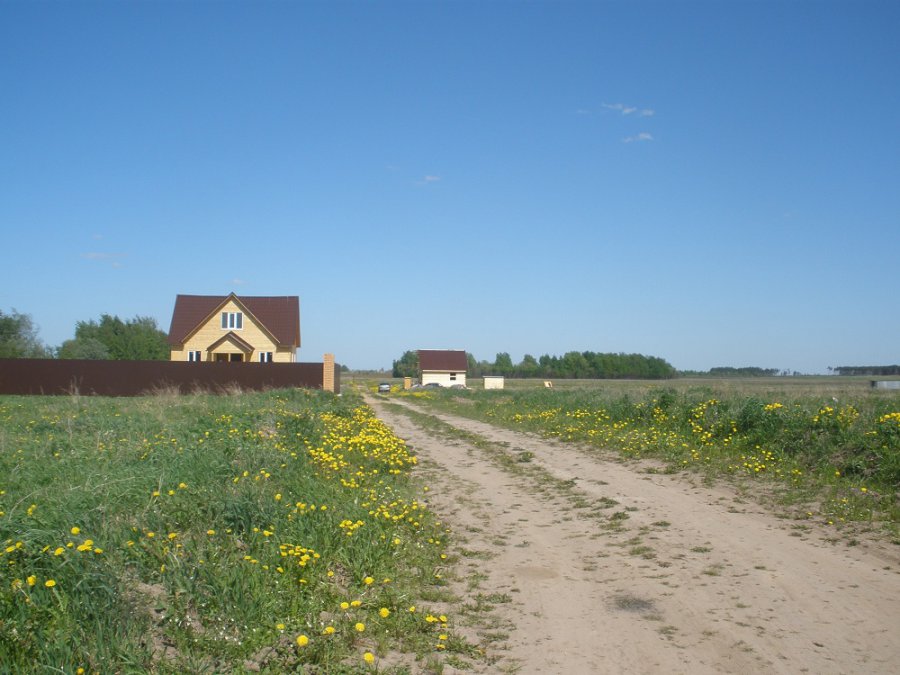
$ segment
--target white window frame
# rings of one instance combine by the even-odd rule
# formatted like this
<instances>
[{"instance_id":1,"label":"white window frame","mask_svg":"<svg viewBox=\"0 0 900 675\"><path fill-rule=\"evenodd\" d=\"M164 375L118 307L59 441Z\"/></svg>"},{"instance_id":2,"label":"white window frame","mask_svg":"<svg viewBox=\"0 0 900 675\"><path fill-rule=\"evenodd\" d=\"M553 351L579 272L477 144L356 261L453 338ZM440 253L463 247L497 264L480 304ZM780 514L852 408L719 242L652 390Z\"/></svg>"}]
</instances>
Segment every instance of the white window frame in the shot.
<instances>
[{"instance_id":1,"label":"white window frame","mask_svg":"<svg viewBox=\"0 0 900 675\"><path fill-rule=\"evenodd\" d=\"M273 352L269 351L270 352L259 352L259 363L269 363L273 362Z\"/></svg>"},{"instance_id":2,"label":"white window frame","mask_svg":"<svg viewBox=\"0 0 900 675\"><path fill-rule=\"evenodd\" d=\"M450 381L455 381L457 378L457 373L450 373L449 376Z\"/></svg>"},{"instance_id":3,"label":"white window frame","mask_svg":"<svg viewBox=\"0 0 900 675\"><path fill-rule=\"evenodd\" d=\"M202 352L199 350L192 350L188 352L188 362L202 362Z\"/></svg>"},{"instance_id":4,"label":"white window frame","mask_svg":"<svg viewBox=\"0 0 900 675\"><path fill-rule=\"evenodd\" d=\"M221 328L224 330L242 330L243 320L243 316L242 312L221 312Z\"/></svg>"}]
</instances>

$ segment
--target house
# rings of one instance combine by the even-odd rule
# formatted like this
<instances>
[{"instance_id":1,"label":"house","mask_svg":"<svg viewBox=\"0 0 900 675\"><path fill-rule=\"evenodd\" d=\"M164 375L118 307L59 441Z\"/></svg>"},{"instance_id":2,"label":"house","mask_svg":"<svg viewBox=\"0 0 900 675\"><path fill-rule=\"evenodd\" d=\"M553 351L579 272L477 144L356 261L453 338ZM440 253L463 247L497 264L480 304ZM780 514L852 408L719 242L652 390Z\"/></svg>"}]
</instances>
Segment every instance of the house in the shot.
<instances>
[{"instance_id":1,"label":"house","mask_svg":"<svg viewBox=\"0 0 900 675\"><path fill-rule=\"evenodd\" d=\"M168 338L171 350L170 361L278 362L283 363L296 363L296 351L300 344L299 300L298 296L238 296L233 293L224 296L177 295Z\"/></svg>"},{"instance_id":2,"label":"house","mask_svg":"<svg viewBox=\"0 0 900 675\"><path fill-rule=\"evenodd\" d=\"M421 384L437 383L441 386L466 385L466 377L468 362L466 351L457 350L419 350L418 353Z\"/></svg>"}]
</instances>

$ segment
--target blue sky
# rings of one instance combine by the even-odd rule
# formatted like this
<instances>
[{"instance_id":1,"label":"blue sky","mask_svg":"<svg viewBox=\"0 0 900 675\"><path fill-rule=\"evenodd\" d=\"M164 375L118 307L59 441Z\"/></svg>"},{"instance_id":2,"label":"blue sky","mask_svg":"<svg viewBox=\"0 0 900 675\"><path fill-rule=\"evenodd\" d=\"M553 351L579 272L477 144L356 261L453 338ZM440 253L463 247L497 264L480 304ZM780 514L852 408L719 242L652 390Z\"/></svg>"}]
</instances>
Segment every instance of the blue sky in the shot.
<instances>
[{"instance_id":1,"label":"blue sky","mask_svg":"<svg viewBox=\"0 0 900 675\"><path fill-rule=\"evenodd\" d=\"M176 294L300 295L303 344L299 360L318 361L327 350L352 368L386 368L408 348L460 348L490 362L502 350L514 357L582 351L641 353L665 358L679 370L748 365L823 374L829 366L900 362L900 57L900 2L29 2L2 0L0 4L0 195L0 310L30 313L44 341L54 346L73 336L76 322L108 315L153 317L167 331Z\"/></svg>"}]
</instances>

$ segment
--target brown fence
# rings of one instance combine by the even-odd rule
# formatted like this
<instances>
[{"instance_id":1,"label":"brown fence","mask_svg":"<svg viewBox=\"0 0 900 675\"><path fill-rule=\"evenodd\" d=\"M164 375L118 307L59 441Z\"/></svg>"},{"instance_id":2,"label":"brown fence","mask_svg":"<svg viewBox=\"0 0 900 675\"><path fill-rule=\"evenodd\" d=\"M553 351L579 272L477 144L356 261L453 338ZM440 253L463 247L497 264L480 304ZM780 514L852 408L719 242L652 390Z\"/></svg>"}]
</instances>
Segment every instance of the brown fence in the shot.
<instances>
[{"instance_id":1,"label":"brown fence","mask_svg":"<svg viewBox=\"0 0 900 675\"><path fill-rule=\"evenodd\" d=\"M333 391L340 394L340 367L334 363L228 363L202 362L73 360L40 359L0 359L0 394L25 395L53 395L77 393L87 395L132 396L176 388L184 394L198 391L223 392L237 389L254 390L297 387L321 389L326 381L325 368L333 369Z\"/></svg>"}]
</instances>

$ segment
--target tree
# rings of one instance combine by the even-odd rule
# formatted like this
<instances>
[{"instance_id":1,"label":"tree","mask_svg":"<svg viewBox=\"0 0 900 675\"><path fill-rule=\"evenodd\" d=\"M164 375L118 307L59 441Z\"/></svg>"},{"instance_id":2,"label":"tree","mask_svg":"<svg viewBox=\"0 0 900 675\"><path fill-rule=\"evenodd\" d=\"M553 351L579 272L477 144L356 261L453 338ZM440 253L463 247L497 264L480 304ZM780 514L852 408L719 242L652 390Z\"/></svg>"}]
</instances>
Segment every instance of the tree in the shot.
<instances>
[{"instance_id":1,"label":"tree","mask_svg":"<svg viewBox=\"0 0 900 675\"><path fill-rule=\"evenodd\" d=\"M105 345L97 339L89 337L82 339L74 339L66 340L59 348L57 352L57 358L63 359L106 360L110 358L109 351Z\"/></svg>"},{"instance_id":2,"label":"tree","mask_svg":"<svg viewBox=\"0 0 900 675\"><path fill-rule=\"evenodd\" d=\"M478 363L473 354L467 352L466 356L467 358L467 371L468 377L472 378L481 376L482 372L480 367Z\"/></svg>"},{"instance_id":3,"label":"tree","mask_svg":"<svg viewBox=\"0 0 900 675\"><path fill-rule=\"evenodd\" d=\"M51 356L50 350L38 339L37 329L29 315L20 313L13 309L8 315L0 311L0 358L47 358Z\"/></svg>"},{"instance_id":4,"label":"tree","mask_svg":"<svg viewBox=\"0 0 900 675\"><path fill-rule=\"evenodd\" d=\"M160 330L154 318L138 316L124 323L118 316L103 314L99 322L91 321L76 323L75 344L66 346L69 353L97 353L95 342L102 344L107 350L107 358L113 360L168 360L170 352L166 333ZM72 358L101 358L97 356L83 357Z\"/></svg>"},{"instance_id":5,"label":"tree","mask_svg":"<svg viewBox=\"0 0 900 675\"><path fill-rule=\"evenodd\" d=\"M513 371L513 363L509 354L505 352L497 353L493 367L495 374L502 375L511 375Z\"/></svg>"},{"instance_id":6,"label":"tree","mask_svg":"<svg viewBox=\"0 0 900 675\"><path fill-rule=\"evenodd\" d=\"M400 359L393 362L392 377L417 377L419 369L418 352L409 350L402 355Z\"/></svg>"},{"instance_id":7,"label":"tree","mask_svg":"<svg viewBox=\"0 0 900 675\"><path fill-rule=\"evenodd\" d=\"M535 357L530 354L525 354L520 364L516 367L517 375L526 378L532 378L538 376L540 367Z\"/></svg>"}]
</instances>

